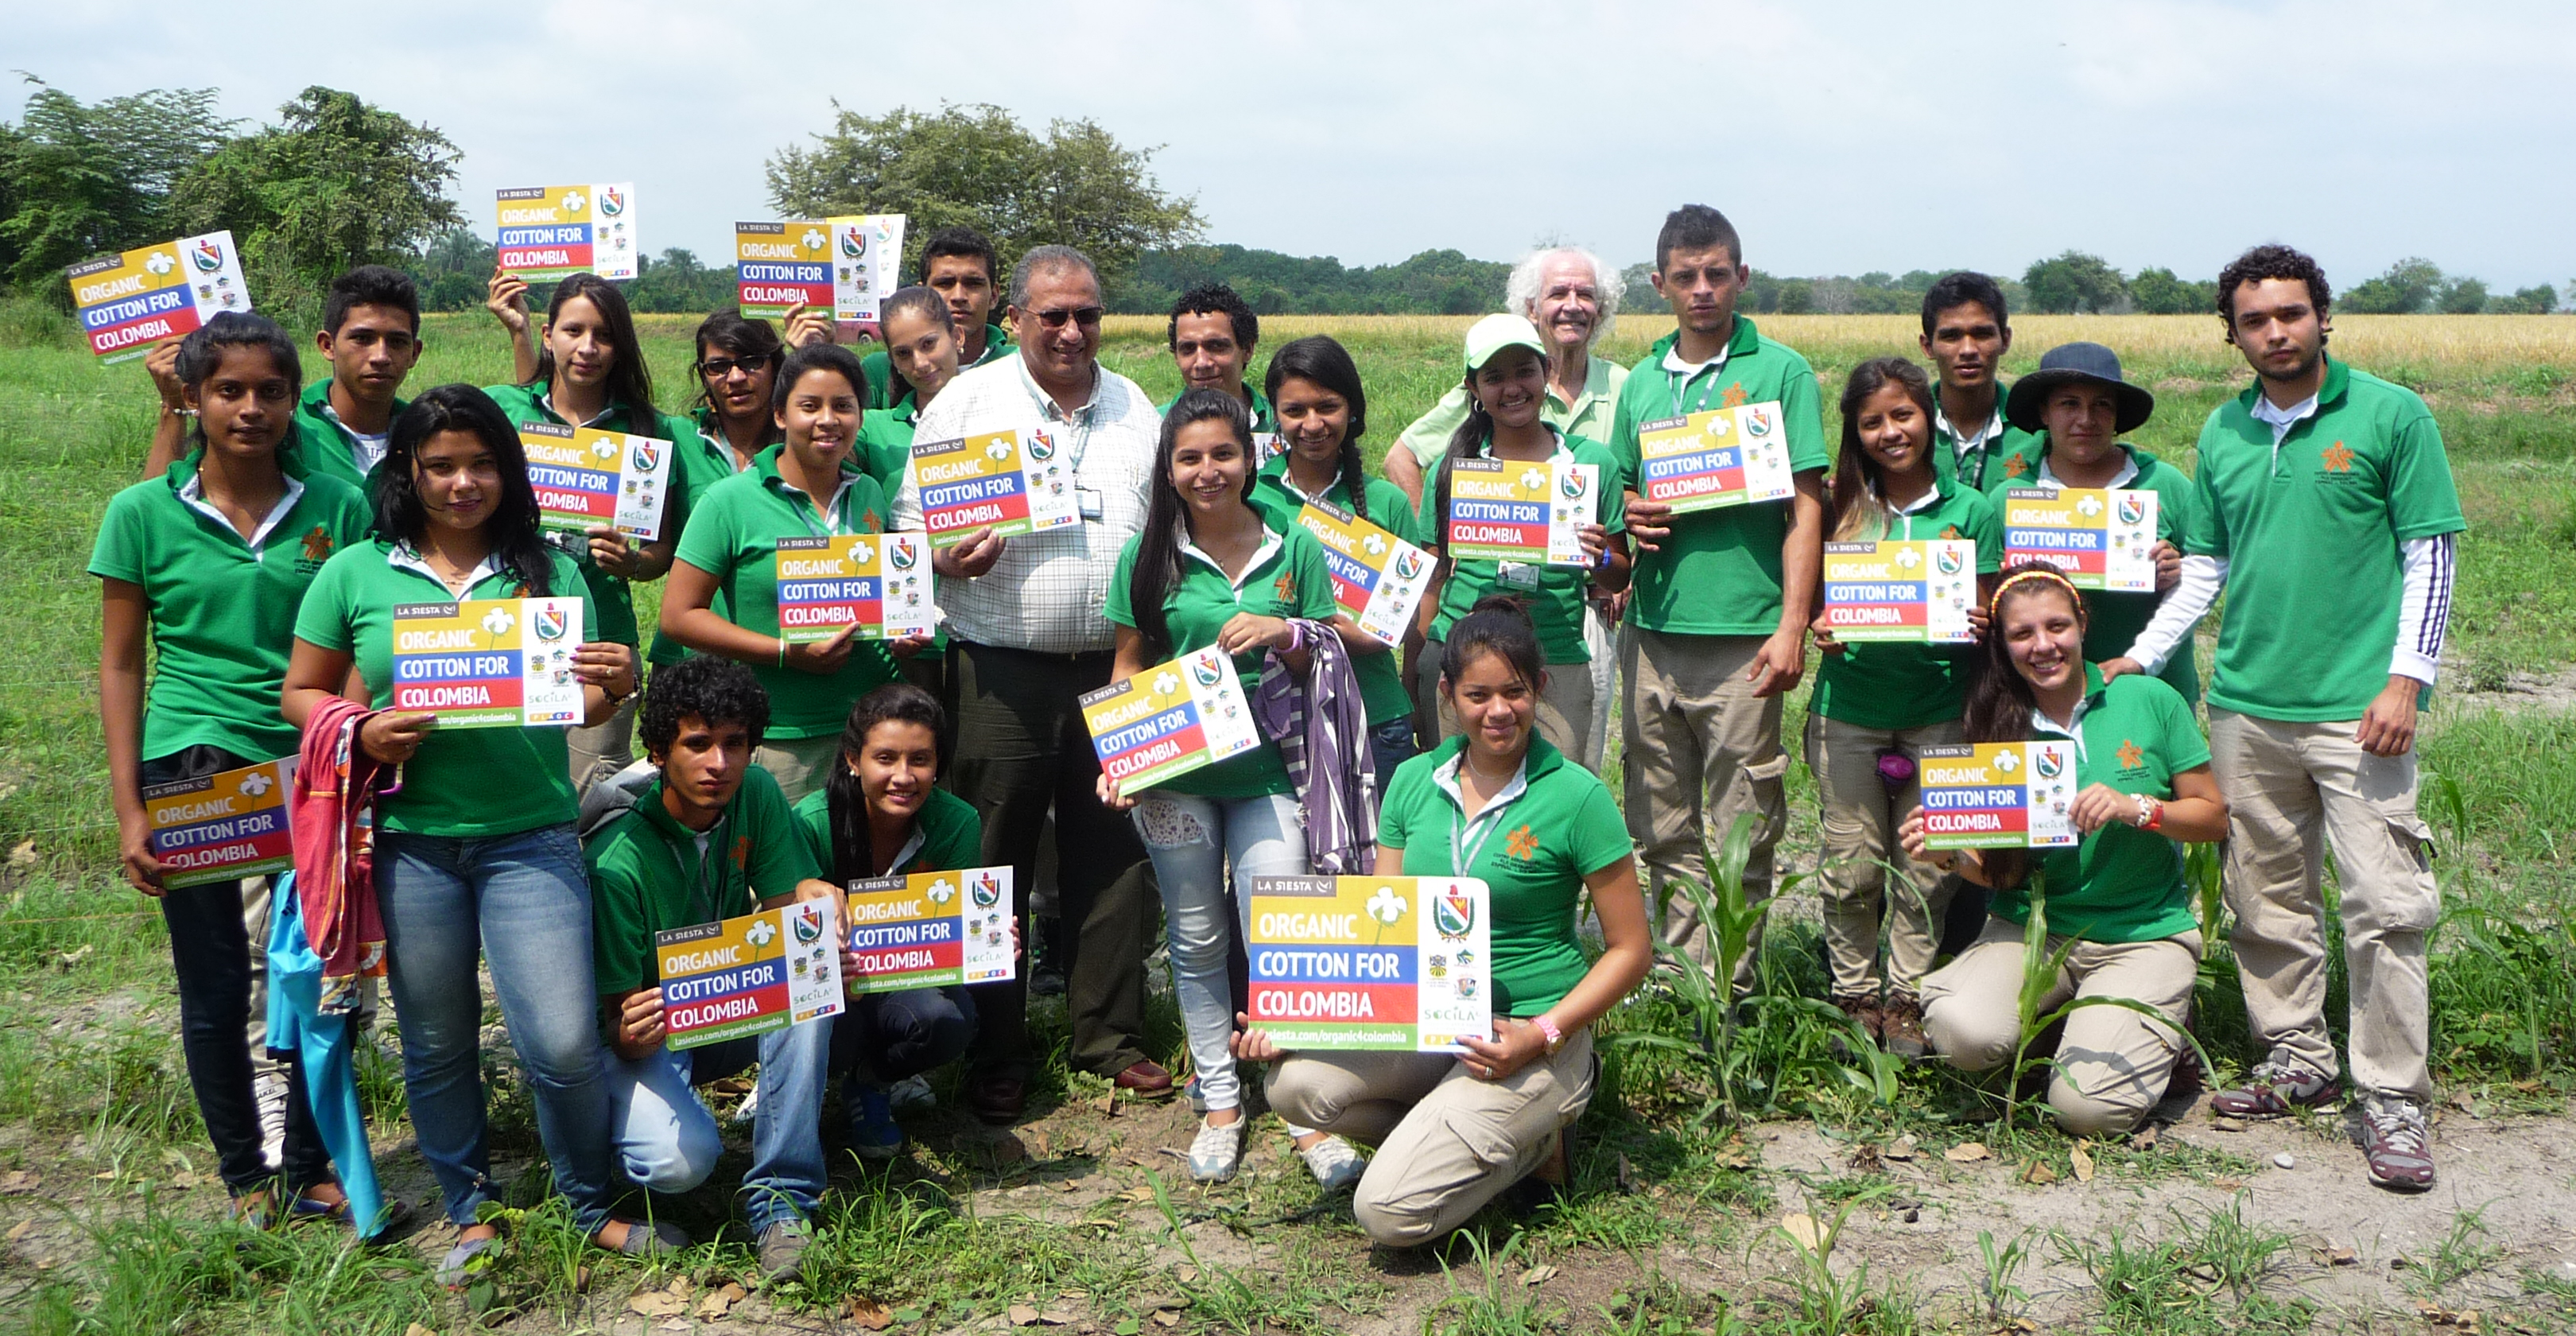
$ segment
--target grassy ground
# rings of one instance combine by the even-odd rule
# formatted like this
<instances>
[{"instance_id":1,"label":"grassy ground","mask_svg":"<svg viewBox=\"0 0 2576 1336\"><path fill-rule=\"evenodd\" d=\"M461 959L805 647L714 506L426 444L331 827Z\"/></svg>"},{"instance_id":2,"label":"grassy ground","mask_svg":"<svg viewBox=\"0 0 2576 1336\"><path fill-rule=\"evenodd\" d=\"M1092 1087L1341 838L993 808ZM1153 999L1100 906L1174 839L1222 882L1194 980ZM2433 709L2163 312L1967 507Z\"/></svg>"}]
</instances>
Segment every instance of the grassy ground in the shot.
<instances>
[{"instance_id":1,"label":"grassy ground","mask_svg":"<svg viewBox=\"0 0 2576 1336\"><path fill-rule=\"evenodd\" d=\"M2157 1144L2079 1146L2052 1132L1994 1128L1989 1094L1934 1069L1879 1076L1850 1066L1821 1022L1782 1006L1761 1008L1725 1071L1686 1050L1615 1043L1583 1135L1573 1197L1525 1218L1498 1209L1437 1257L1376 1253L1264 1129L1246 1177L1222 1189L1191 1189L1177 1159L1186 1113L1107 1099L1102 1082L1051 1068L1022 1137L998 1142L941 1115L916 1125L918 1152L886 1179L849 1173L804 1287L719 1303L749 1262L730 1203L716 1190L659 1205L712 1244L650 1269L587 1255L539 1201L544 1177L524 1094L497 1058L496 1156L525 1208L507 1267L473 1303L508 1331L635 1330L672 1321L801 1330L882 1320L904 1331L1015 1323L1105 1331L1994 1330L2016 1322L2117 1331L2397 1326L2476 1308L2554 1329L2576 1283L2564 1260L2575 1170L2532 1150L2564 1139L2576 1025L2576 849L2576 581L2576 431L2562 368L2576 362L2576 320L2412 317L2343 320L2337 351L2424 392L2440 416L2471 522L2444 693L2423 739L2447 905L2433 974L2436 1063L2447 1096L2450 1195L2397 1208L2355 1186L2357 1165L2329 1127L2288 1128L2261 1142L2190 1119ZM349 1253L323 1228L256 1236L228 1227L181 1063L159 917L117 882L95 711L96 591L82 570L101 507L141 460L153 399L138 365L101 368L62 346L12 346L0 325L0 994L10 1008L0 1047L0 1327L50 1332L455 1330L470 1318L425 1278L442 1229L375 1253ZM2188 468L2197 425L2245 376L2207 318L2025 318L2010 371L2071 337L2110 343L2160 401L2138 443ZM1377 448L1452 381L1464 319L1273 319L1264 341L1330 331L1351 344L1369 382ZM1902 318L1802 317L1764 322L1835 385L1853 362L1913 345ZM485 321L434 318L416 385L504 377L506 352ZM403 1196L431 1198L389 1069L368 1069L381 1164ZM1779 994L1820 992L1810 894L1793 892L1767 958ZM1112 320L1103 358L1160 398L1177 388L1155 321ZM2204 974L2200 1034L2223 1066L2246 1059L2232 966L2219 947ZM1691 1040L1698 1020L1686 998L1651 990L1604 1024L1613 1035ZM650 318L646 337L666 405L684 397L689 321ZM1813 788L1793 770L1793 867L1812 861ZM1610 352L1633 361L1659 323L1637 317L1615 333ZM1709 1115L1723 1092L1746 1111L1740 1126ZM1178 1055L1178 1027L1164 1010L1156 1038Z\"/></svg>"}]
</instances>

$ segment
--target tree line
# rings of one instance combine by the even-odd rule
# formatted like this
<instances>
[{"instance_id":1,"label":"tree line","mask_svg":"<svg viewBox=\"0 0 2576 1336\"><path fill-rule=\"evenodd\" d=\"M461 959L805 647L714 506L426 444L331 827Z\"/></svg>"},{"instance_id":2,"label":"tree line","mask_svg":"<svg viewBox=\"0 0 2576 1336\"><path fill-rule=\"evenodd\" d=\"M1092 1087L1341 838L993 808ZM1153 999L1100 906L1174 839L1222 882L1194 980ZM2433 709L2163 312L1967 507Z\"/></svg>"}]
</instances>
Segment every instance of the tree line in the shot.
<instances>
[{"instance_id":1,"label":"tree line","mask_svg":"<svg viewBox=\"0 0 2576 1336\"><path fill-rule=\"evenodd\" d=\"M461 151L440 132L330 87L307 87L262 126L218 116L216 89L160 89L86 103L29 75L36 88L18 122L0 122L0 282L21 299L67 310L62 269L94 255L228 227L243 252L246 279L263 308L310 316L331 276L357 263L387 263L414 273L430 310L479 306L495 254L488 223L453 197ZM1166 192L1150 169L1155 148L1128 147L1088 118L1030 128L999 106L950 104L867 116L836 105L831 127L766 159L767 206L785 217L900 212L908 216L906 269L931 231L954 223L978 227L1008 256L1045 241L1080 245L1101 264L1107 301L1120 312L1159 313L1196 283L1227 282L1264 314L1470 314L1494 309L1509 266L1441 248L1378 267L1205 241L1195 196ZM2002 279L2017 309L2048 313L2186 313L2212 310L2214 285L2153 266L2129 276L2099 257L2071 250ZM2541 313L2559 310L2559 291L2545 284L2505 294L2411 257L2339 295L2338 307L2359 313ZM1797 277L1755 270L1744 304L1759 313L1913 313L1938 271ZM645 258L627 296L641 312L701 312L734 304L732 262L670 246ZM1620 274L1631 309L1657 304L1641 263Z\"/></svg>"}]
</instances>

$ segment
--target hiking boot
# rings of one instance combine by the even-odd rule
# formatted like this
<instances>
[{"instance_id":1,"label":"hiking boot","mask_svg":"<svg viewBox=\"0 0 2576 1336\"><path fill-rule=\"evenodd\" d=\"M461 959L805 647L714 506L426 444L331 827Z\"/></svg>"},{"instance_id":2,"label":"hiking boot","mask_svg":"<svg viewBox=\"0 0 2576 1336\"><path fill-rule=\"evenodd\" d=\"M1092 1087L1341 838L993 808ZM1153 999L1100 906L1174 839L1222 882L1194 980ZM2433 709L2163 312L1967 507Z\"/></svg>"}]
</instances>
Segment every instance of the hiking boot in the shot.
<instances>
[{"instance_id":1,"label":"hiking boot","mask_svg":"<svg viewBox=\"0 0 2576 1336\"><path fill-rule=\"evenodd\" d=\"M2357 1141L2365 1153L2368 1179L2380 1187L2405 1192L2423 1192L2435 1184L2435 1170L2429 1151L2429 1119L2423 1104L2409 1097L2371 1093L2364 1095Z\"/></svg>"},{"instance_id":2,"label":"hiking boot","mask_svg":"<svg viewBox=\"0 0 2576 1336\"><path fill-rule=\"evenodd\" d=\"M810 1230L801 1220L783 1219L773 1223L758 1236L757 1261L764 1283L778 1283L800 1279L802 1258L810 1242Z\"/></svg>"},{"instance_id":3,"label":"hiking boot","mask_svg":"<svg viewBox=\"0 0 2576 1336\"><path fill-rule=\"evenodd\" d=\"M2269 1119L2287 1115L2299 1108L2326 1105L2338 1098L2340 1091L2332 1075L2319 1073L2289 1058L2284 1051L2276 1049L2270 1057L2254 1066L2245 1085L2212 1095L2211 1108L2215 1114L2237 1119Z\"/></svg>"},{"instance_id":4,"label":"hiking boot","mask_svg":"<svg viewBox=\"0 0 2576 1336\"><path fill-rule=\"evenodd\" d=\"M1833 997L1833 1004L1854 1021L1874 1044L1881 1039L1885 1018L1880 1004L1875 998L1851 995Z\"/></svg>"},{"instance_id":5,"label":"hiking boot","mask_svg":"<svg viewBox=\"0 0 2576 1336\"><path fill-rule=\"evenodd\" d=\"M1929 1052L1928 1040L1922 1028L1923 1012L1919 1001L1913 994L1891 993L1881 1011L1880 1036L1883 1049L1890 1054L1907 1059L1920 1059Z\"/></svg>"}]
</instances>

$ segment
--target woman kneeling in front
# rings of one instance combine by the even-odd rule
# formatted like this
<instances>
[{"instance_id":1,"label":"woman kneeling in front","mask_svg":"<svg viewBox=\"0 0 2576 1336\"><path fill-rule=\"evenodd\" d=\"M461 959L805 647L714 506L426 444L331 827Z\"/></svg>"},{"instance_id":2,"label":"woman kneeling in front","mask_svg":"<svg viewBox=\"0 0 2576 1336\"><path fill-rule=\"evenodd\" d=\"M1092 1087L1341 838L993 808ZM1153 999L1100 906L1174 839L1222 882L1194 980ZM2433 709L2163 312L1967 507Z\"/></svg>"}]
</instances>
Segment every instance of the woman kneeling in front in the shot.
<instances>
[{"instance_id":1,"label":"woman kneeling in front","mask_svg":"<svg viewBox=\"0 0 2576 1336\"><path fill-rule=\"evenodd\" d=\"M1380 876L1471 877L1485 880L1490 892L1493 1039L1470 1039L1461 1055L1378 1052L1291 1054L1273 1064L1266 1091L1282 1118L1379 1147L1355 1191L1355 1218L1376 1242L1415 1246L1442 1237L1527 1174L1562 1185L1568 1168L1563 1131L1581 1115L1595 1088L1591 1025L1644 978L1653 952L1625 824L1603 783L1532 732L1546 667L1530 618L1513 599L1495 595L1455 622L1445 641L1439 690L1454 707L1463 732L1399 768L1387 789L1374 871ZM1575 906L1587 887L1607 944L1599 959L1587 962L1576 935ZM1282 1057L1269 1036L1239 1015L1234 1053L1247 1061Z\"/></svg>"},{"instance_id":2,"label":"woman kneeling in front","mask_svg":"<svg viewBox=\"0 0 2576 1336\"><path fill-rule=\"evenodd\" d=\"M2120 1134L2135 1128L2164 1095L2178 1056L2202 945L2182 875L2181 842L2216 842L2226 834L2227 811L2209 767L2210 751L2183 697L2163 681L2136 672L2107 679L2081 656L2087 616L2082 596L2063 575L2043 565L2021 569L1999 585L1990 608L1991 630L1966 702L1965 735L1972 743L2064 738L2074 745L2079 790L2069 812L2081 843L2045 852L2037 885L2050 954L2074 942L2040 1007L2051 1012L2074 997L2124 998L2153 1006L2170 1025L2124 1007L2087 1006L2068 1015L2048 1096L2059 1125L2077 1135ZM2025 933L2035 899L2026 851L1993 849L1927 853L1922 808L1916 807L1899 830L1907 854L1996 889L1986 930L1973 946L1923 982L1924 1025L1933 1047L1957 1068L1979 1072L2009 1061L2020 1041L2018 1000L2024 977Z\"/></svg>"}]
</instances>

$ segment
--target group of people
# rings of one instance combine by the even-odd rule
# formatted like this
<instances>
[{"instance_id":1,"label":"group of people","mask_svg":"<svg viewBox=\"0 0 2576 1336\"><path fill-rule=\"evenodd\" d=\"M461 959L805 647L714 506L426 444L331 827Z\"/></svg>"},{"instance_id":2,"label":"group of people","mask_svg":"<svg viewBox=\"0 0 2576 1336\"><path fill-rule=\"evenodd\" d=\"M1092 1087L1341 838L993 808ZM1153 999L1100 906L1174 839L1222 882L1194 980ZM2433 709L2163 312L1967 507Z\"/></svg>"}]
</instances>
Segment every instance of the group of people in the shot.
<instances>
[{"instance_id":1,"label":"group of people","mask_svg":"<svg viewBox=\"0 0 2576 1336\"><path fill-rule=\"evenodd\" d=\"M1829 456L1815 371L1736 309L1749 271L1734 227L1695 204L1664 220L1653 273L1676 327L1624 370L1592 352L1618 311L1616 276L1582 250L1542 250L1514 270L1507 305L1468 330L1456 386L1367 472L1368 391L1348 349L1320 335L1278 348L1253 388L1259 318L1225 287L1185 293L1167 325L1184 392L1160 407L1100 360L1100 277L1079 250L1041 245L1009 268L969 229L934 233L863 360L812 310L773 325L720 311L697 327L693 415L664 414L619 289L576 275L531 316L524 283L496 273L490 305L517 345L516 383L397 394L422 351L416 293L400 273L363 267L334 283L316 345L332 376L307 389L297 346L263 316L226 314L149 359L165 405L144 480L110 502L89 569L105 586L101 695L126 875L169 919L190 1080L243 1210L346 1213L291 1061L276 1155L265 1156L246 1033L266 891L255 882L163 889L140 790L288 755L337 697L366 708L353 744L401 776L376 802L373 876L411 1115L459 1239L440 1270L452 1281L493 1241L476 969L487 966L560 1192L598 1246L635 1255L684 1243L670 1224L611 1212L626 1184L673 1192L705 1181L721 1144L695 1086L758 1065L744 1210L768 1274L794 1274L826 1179L822 1107L838 1075L848 1150L891 1158L929 1071L962 1059L962 1106L997 1127L1022 1118L1035 1060L1025 980L857 997L839 1018L673 1052L651 950L656 933L807 899L839 903L853 878L1004 865L1027 887L1051 828L1071 1065L1144 1099L1181 1090L1145 1041L1146 959L1164 941L1187 1038L1194 1178L1226 1180L1244 1157L1253 1075L1305 1164L1384 1243L1433 1240L1521 1181L1564 1182L1568 1132L1594 1091L1593 1026L1655 967L1711 969L1710 936L1677 888L1711 838L1749 820L1748 898L1768 897L1785 818L1784 700L1817 659L1803 746L1822 804L1821 889L1832 1000L1888 1051L1986 1069L2016 1051L2028 925L2065 961L2050 993L2140 1001L2070 1015L2048 1097L2063 1124L2091 1135L2135 1127L2175 1080L2202 943L2182 878L2181 843L2223 841L2236 956L2260 1055L2218 1110L2263 1118L2337 1099L2341 1069L2324 1020L2323 850L2334 850L2351 983L2350 1066L2371 1180L2403 1190L2430 1186L2425 938L2437 911L2411 746L2439 659L2461 520L2437 428L2417 396L2328 356L2330 288L2308 256L2257 246L2221 273L2219 314L2256 378L2209 418L2190 473L2121 442L2155 407L2107 347L2069 343L2007 388L2007 298L1982 274L1950 274L1925 297L1921 354L1866 360L1841 385L1839 450ZM1316 872L1481 878L1492 894L1491 1032L1456 1055L1285 1052L1245 1007L1244 913L1252 877ZM937 635L783 639L774 558L780 539L920 529L911 445L1009 429L1046 435L1069 463L1079 522L1008 537L983 529L934 554ZM397 604L531 595L579 600L580 726L446 730L393 704L391 622ZM1103 774L1079 707L1087 692L1209 647L1231 655L1249 700L1289 683L1314 725L1137 793ZM2057 737L2074 747L2078 846L1929 851L1917 773L1924 747ZM1973 645L1839 644L1820 608L1824 543L1938 537L1976 545ZM679 455L657 539L544 532L518 432L548 422L669 439ZM1592 464L1604 485L1577 562L1544 565L1445 555L1448 502L1459 465L1484 460ZM2137 488L2160 498L2154 592L2087 592L2045 561L2005 569L2002 505L2019 488ZM1761 405L1785 428L1789 497L1685 513L1643 494L1640 437L1677 417ZM1415 626L1392 648L1337 608L1322 545L1296 518L1308 501L1336 505L1439 558ZM2223 593L2214 675L2202 700L2192 630ZM1599 774L1614 714L1623 742L1620 801ZM648 643L631 588L666 579Z\"/></svg>"}]
</instances>

